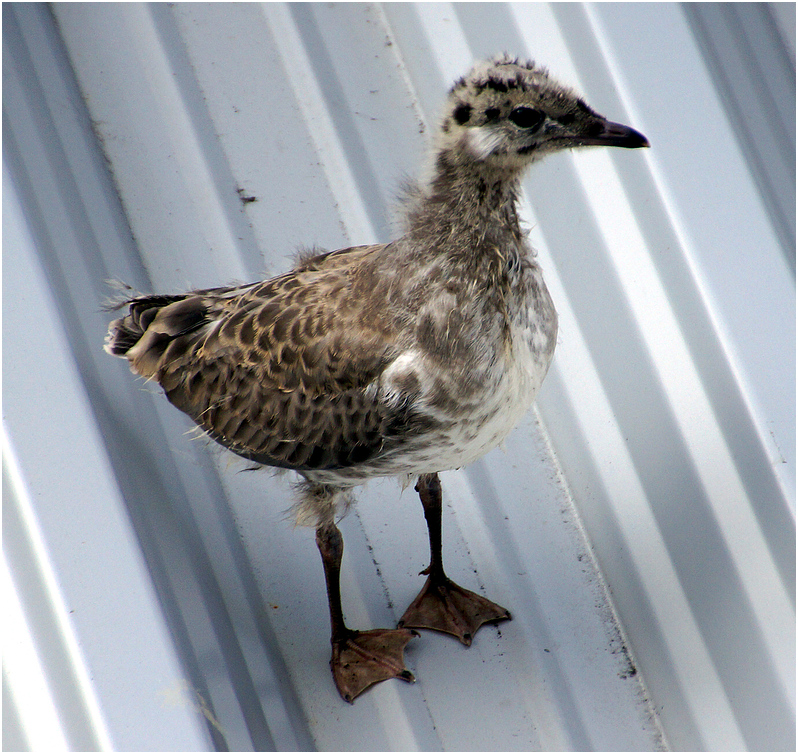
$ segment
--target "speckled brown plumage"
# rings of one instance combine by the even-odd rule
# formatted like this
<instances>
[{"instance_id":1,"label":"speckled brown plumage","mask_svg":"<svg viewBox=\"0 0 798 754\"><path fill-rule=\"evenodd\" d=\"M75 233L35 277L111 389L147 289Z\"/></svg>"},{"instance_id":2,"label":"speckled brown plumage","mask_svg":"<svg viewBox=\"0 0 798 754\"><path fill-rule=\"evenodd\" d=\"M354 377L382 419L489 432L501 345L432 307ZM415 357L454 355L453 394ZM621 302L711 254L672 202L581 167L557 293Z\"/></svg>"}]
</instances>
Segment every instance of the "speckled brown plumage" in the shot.
<instances>
[{"instance_id":1,"label":"speckled brown plumage","mask_svg":"<svg viewBox=\"0 0 798 754\"><path fill-rule=\"evenodd\" d=\"M263 464L302 470L347 468L364 461L397 442L409 424L409 417L389 412L365 396L364 391L395 354L395 342L387 322L372 321L367 329L353 299L357 294L352 279L359 263L380 247L366 247L315 257L288 274L269 281L239 288L198 291L163 306L160 297L141 297L130 303L130 313L117 325L123 345L137 332L142 336L138 346L127 351L134 371L160 383L171 402L192 417L211 437L240 455Z\"/></svg>"},{"instance_id":2,"label":"speckled brown plumage","mask_svg":"<svg viewBox=\"0 0 798 754\"><path fill-rule=\"evenodd\" d=\"M298 521L315 525L328 584L333 642L333 673L342 696L349 701L374 682L395 676L412 679L400 658L411 633L405 629L353 632L344 625L337 580L344 545L333 520L350 501L349 489L374 475L415 476L429 526L432 558L427 585L402 619L406 626L431 628L454 634L467 644L481 623L510 618L506 610L453 584L445 576L440 555L440 487L436 472L465 465L502 441L528 408L548 369L556 343L557 318L540 270L518 222L517 205L521 173L536 160L557 149L593 145L647 147L643 135L598 116L576 94L552 81L541 67L502 57L479 64L451 89L437 138L429 179L408 189L405 201L406 232L393 243L351 248L305 258L283 276L250 285L132 298L126 315L111 324L106 350L127 358L133 371L160 384L171 402L226 448L257 463L297 470L306 480L299 488Z\"/></svg>"}]
</instances>

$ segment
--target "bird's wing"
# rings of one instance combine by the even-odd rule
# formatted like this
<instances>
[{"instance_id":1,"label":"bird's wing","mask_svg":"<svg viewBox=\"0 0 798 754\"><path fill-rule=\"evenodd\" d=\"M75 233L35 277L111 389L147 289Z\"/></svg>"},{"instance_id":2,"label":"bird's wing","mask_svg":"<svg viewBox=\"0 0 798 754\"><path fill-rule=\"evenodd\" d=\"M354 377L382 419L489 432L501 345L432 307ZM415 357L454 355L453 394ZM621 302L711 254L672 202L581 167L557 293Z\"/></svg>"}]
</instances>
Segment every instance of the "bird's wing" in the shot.
<instances>
[{"instance_id":1,"label":"bird's wing","mask_svg":"<svg viewBox=\"0 0 798 754\"><path fill-rule=\"evenodd\" d=\"M240 455L265 464L302 470L344 468L376 456L391 437L399 437L408 417L380 403L373 383L396 355L396 341L388 319L377 315L353 294L353 278L362 259L383 247L356 247L309 259L293 271L268 281L243 287L199 291L180 297L142 297L131 302L128 316L114 324L116 336L123 341L125 329L142 333L126 354L136 372L159 381L172 403L187 413L216 440Z\"/></svg>"}]
</instances>

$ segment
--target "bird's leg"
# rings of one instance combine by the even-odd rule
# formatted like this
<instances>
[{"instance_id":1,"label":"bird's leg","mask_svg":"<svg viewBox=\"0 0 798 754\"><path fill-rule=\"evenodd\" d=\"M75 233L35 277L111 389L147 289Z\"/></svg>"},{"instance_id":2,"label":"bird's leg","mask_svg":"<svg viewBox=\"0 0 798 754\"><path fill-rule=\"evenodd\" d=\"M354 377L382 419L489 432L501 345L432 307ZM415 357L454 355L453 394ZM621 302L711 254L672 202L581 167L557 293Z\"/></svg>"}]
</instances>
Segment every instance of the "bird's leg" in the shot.
<instances>
[{"instance_id":1,"label":"bird's leg","mask_svg":"<svg viewBox=\"0 0 798 754\"><path fill-rule=\"evenodd\" d=\"M428 575L423 589L406 611L399 623L400 627L433 629L454 635L465 645L471 645L473 635L483 623L510 619L511 615L506 609L473 592L464 589L449 579L444 572L442 558L442 536L441 532L442 504L441 484L437 474L421 475L415 488L420 495L429 532L431 558L429 567L420 573Z\"/></svg>"},{"instance_id":2,"label":"bird's leg","mask_svg":"<svg viewBox=\"0 0 798 754\"><path fill-rule=\"evenodd\" d=\"M381 629L360 632L350 629L345 625L341 602L340 579L340 568L343 552L343 538L339 529L332 522L318 527L316 531L316 542L322 557L327 587L331 625L332 658L330 663L336 687L344 700L350 703L361 693L377 682L396 677L412 683L415 679L411 672L405 668L403 657L404 646L417 632L406 629Z\"/></svg>"}]
</instances>

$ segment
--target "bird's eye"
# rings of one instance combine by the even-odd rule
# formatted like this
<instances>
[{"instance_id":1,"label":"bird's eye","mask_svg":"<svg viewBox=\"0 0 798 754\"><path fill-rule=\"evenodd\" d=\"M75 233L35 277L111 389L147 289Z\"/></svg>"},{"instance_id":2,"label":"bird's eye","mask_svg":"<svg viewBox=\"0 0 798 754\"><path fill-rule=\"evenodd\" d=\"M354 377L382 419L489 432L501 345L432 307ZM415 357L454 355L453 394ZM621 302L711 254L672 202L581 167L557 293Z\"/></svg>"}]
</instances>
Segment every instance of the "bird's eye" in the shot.
<instances>
[{"instance_id":1,"label":"bird's eye","mask_svg":"<svg viewBox=\"0 0 798 754\"><path fill-rule=\"evenodd\" d=\"M545 117L543 113L533 108L520 106L513 109L508 117L517 127L525 129L534 129L540 126Z\"/></svg>"}]
</instances>

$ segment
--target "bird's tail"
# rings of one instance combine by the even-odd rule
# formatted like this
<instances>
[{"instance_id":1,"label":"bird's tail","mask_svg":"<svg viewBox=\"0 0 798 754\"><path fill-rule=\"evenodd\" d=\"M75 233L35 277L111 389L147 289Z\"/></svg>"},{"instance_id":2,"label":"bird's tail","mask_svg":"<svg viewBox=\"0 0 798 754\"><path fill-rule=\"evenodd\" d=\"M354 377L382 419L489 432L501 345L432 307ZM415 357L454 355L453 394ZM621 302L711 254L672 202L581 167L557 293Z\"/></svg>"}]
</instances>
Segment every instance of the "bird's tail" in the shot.
<instances>
[{"instance_id":1,"label":"bird's tail","mask_svg":"<svg viewBox=\"0 0 798 754\"><path fill-rule=\"evenodd\" d=\"M114 308L128 307L128 313L124 316L111 322L105 343L104 349L110 354L123 357L128 355L129 351L138 344L157 315L166 307L186 299L187 295L150 295L131 298L115 304ZM184 320L176 329L175 334L186 331L188 323ZM193 320L199 319L195 316L189 318Z\"/></svg>"},{"instance_id":2,"label":"bird's tail","mask_svg":"<svg viewBox=\"0 0 798 754\"><path fill-rule=\"evenodd\" d=\"M187 346L192 336L208 322L207 302L201 294L193 293L170 295L140 295L113 302L108 308L128 308L128 313L110 323L104 346L105 351L112 355L127 358L133 371L146 378L157 378L160 370L163 366L162 360L168 347L177 340Z\"/></svg>"},{"instance_id":3,"label":"bird's tail","mask_svg":"<svg viewBox=\"0 0 798 754\"><path fill-rule=\"evenodd\" d=\"M128 351L139 342L158 313L165 307L185 299L185 296L138 296L115 305L114 308L129 307L127 315L114 320L108 327L108 334L105 339L105 350L113 356L127 356Z\"/></svg>"}]
</instances>

